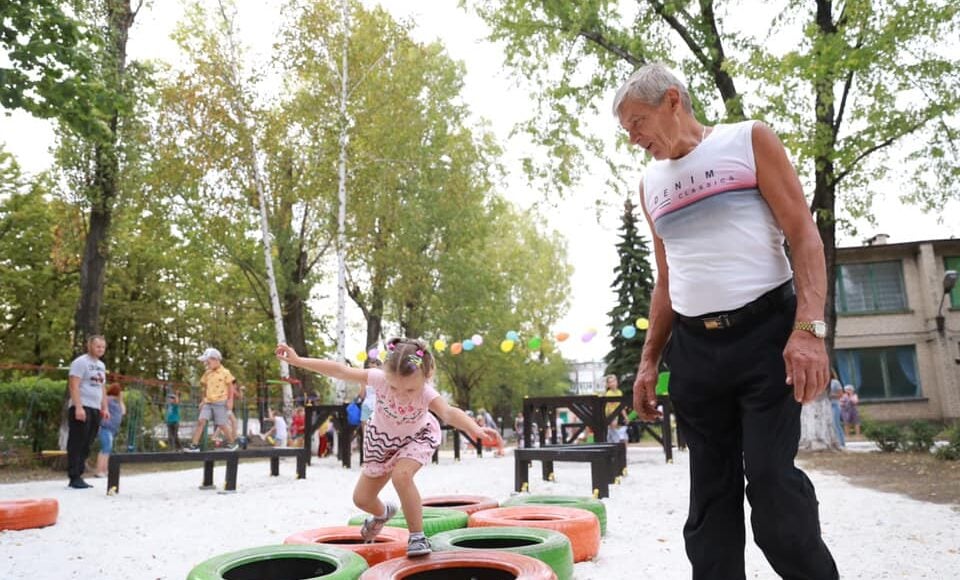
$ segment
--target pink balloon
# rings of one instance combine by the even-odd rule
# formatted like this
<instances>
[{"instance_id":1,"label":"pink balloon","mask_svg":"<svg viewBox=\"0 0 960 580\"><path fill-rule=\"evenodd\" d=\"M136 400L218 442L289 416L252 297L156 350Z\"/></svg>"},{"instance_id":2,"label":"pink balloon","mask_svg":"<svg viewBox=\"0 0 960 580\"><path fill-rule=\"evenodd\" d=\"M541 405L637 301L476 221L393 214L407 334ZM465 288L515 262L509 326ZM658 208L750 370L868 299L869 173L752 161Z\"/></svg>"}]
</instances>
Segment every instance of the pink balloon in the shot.
<instances>
[{"instance_id":1,"label":"pink balloon","mask_svg":"<svg viewBox=\"0 0 960 580\"><path fill-rule=\"evenodd\" d=\"M595 334L596 333L590 332L589 332L582 335L581 339L584 343L589 342L594 338Z\"/></svg>"}]
</instances>

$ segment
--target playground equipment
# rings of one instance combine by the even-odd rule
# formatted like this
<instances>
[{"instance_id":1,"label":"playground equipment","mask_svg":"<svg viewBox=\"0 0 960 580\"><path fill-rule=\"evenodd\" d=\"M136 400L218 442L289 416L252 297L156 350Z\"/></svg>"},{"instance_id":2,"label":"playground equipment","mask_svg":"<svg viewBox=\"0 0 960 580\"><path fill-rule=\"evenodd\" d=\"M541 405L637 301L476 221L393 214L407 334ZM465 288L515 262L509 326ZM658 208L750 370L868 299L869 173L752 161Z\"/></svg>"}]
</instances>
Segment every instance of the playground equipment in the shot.
<instances>
[{"instance_id":1,"label":"playground equipment","mask_svg":"<svg viewBox=\"0 0 960 580\"><path fill-rule=\"evenodd\" d=\"M29 499L7 500L0 501L0 531L9 530L21 530L49 526L56 523L59 511L59 505L56 499Z\"/></svg>"}]
</instances>

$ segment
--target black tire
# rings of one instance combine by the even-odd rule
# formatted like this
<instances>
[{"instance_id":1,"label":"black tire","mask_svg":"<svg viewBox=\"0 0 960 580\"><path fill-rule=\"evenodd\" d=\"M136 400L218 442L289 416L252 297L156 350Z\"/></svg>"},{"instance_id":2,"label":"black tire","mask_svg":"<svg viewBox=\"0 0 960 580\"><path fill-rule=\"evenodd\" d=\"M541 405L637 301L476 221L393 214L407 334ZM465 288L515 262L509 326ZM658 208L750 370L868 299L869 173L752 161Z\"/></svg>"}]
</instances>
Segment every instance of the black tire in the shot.
<instances>
[{"instance_id":1,"label":"black tire","mask_svg":"<svg viewBox=\"0 0 960 580\"><path fill-rule=\"evenodd\" d=\"M259 578L288 578L293 577L311 580L317 579L328 580L356 580L369 566L363 558L352 551L320 545L278 545L252 548L224 554L205 561L194 567L187 576L187 580L241 580Z\"/></svg>"},{"instance_id":2,"label":"black tire","mask_svg":"<svg viewBox=\"0 0 960 580\"><path fill-rule=\"evenodd\" d=\"M539 505L569 507L583 509L593 512L598 518L600 525L601 535L605 535L607 518L605 506L600 500L592 497L579 496L545 495L530 495L520 494L512 497L501 503L501 507L528 505Z\"/></svg>"},{"instance_id":3,"label":"black tire","mask_svg":"<svg viewBox=\"0 0 960 580\"><path fill-rule=\"evenodd\" d=\"M423 532L426 536L431 537L438 533L456 529L466 528L469 518L468 514L459 510L440 508L423 507ZM402 512L399 512L385 524L392 527L409 528ZM364 520L369 516L365 514L352 517L349 521L349 525L362 525Z\"/></svg>"},{"instance_id":4,"label":"black tire","mask_svg":"<svg viewBox=\"0 0 960 580\"><path fill-rule=\"evenodd\" d=\"M517 553L537 559L547 564L553 569L559 580L569 580L573 578L574 565L572 547L569 539L562 533L548 529L513 527L474 527L439 533L430 539L435 552L462 550L471 551L490 550Z\"/></svg>"}]
</instances>

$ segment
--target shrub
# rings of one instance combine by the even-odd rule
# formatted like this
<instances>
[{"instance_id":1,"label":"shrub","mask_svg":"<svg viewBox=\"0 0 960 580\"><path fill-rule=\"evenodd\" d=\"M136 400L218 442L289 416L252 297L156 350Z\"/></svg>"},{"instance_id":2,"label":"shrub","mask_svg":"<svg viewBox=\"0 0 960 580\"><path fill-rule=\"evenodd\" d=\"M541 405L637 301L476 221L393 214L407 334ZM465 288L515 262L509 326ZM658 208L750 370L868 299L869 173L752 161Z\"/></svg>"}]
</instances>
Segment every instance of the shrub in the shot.
<instances>
[{"instance_id":1,"label":"shrub","mask_svg":"<svg viewBox=\"0 0 960 580\"><path fill-rule=\"evenodd\" d=\"M905 436L905 449L910 451L927 452L933 447L935 437L938 433L940 429L925 421L913 421L907 430Z\"/></svg>"},{"instance_id":2,"label":"shrub","mask_svg":"<svg viewBox=\"0 0 960 580\"><path fill-rule=\"evenodd\" d=\"M22 377L0 384L0 439L4 448L21 447L30 446L34 452L57 447L61 419L65 403L66 381L34 377Z\"/></svg>"},{"instance_id":3,"label":"shrub","mask_svg":"<svg viewBox=\"0 0 960 580\"><path fill-rule=\"evenodd\" d=\"M946 431L947 445L937 448L934 455L939 459L955 461L960 459L960 423L958 423Z\"/></svg>"},{"instance_id":4,"label":"shrub","mask_svg":"<svg viewBox=\"0 0 960 580\"><path fill-rule=\"evenodd\" d=\"M877 444L882 452L894 452L903 446L905 438L903 430L897 425L890 423L876 423L870 422L865 425L863 431L864 436Z\"/></svg>"}]
</instances>

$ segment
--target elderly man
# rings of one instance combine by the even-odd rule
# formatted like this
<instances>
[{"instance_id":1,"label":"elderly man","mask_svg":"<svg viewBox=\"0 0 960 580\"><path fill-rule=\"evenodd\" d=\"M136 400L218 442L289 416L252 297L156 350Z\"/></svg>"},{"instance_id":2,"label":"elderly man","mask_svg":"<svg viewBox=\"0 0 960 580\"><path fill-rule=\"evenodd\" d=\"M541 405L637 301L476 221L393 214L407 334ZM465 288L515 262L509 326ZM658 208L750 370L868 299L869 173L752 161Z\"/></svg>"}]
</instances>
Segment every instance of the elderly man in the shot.
<instances>
[{"instance_id":1,"label":"elderly man","mask_svg":"<svg viewBox=\"0 0 960 580\"><path fill-rule=\"evenodd\" d=\"M825 269L822 244L796 174L779 139L765 124L752 121L707 127L694 118L686 86L660 64L641 67L617 91L613 109L632 144L643 148L654 159L646 168L640 188L640 199L652 233L658 272L649 315L650 322L634 387L634 405L646 419L655 414L655 388L661 355L671 371L669 390L679 427L689 446L691 487L688 518L683 531L694 580L744 579L744 476L755 541L779 576L792 579L838 579L836 564L821 537L817 501L812 483L794 464L798 444L801 403L813 400L828 384L829 372L824 340ZM792 265L783 248L784 236L790 245Z\"/></svg>"}]
</instances>

